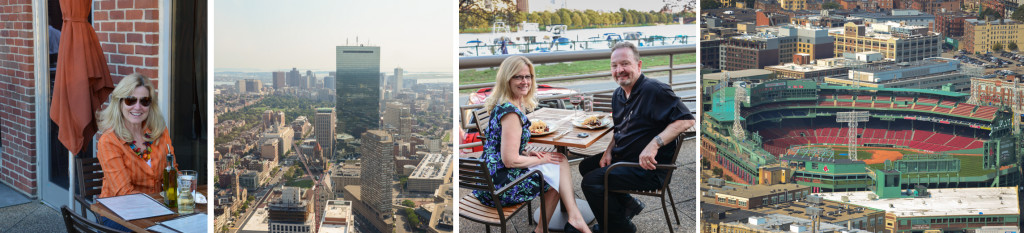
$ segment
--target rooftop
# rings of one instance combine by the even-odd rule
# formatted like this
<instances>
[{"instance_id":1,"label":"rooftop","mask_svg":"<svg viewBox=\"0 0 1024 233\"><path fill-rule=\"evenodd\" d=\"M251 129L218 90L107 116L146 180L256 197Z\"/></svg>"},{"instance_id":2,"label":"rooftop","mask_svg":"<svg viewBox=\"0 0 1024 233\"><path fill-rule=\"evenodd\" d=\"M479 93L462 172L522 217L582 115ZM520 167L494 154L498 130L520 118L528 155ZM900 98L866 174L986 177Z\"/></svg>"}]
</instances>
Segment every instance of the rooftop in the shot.
<instances>
[{"instance_id":1,"label":"rooftop","mask_svg":"<svg viewBox=\"0 0 1024 233\"><path fill-rule=\"evenodd\" d=\"M770 75L774 73L768 70L760 69L750 69L746 70L732 71L727 71L719 73L702 74L701 80L726 80L726 74L728 74L728 77L732 79L741 80L747 77L759 76L764 75Z\"/></svg>"},{"instance_id":2,"label":"rooftop","mask_svg":"<svg viewBox=\"0 0 1024 233\"><path fill-rule=\"evenodd\" d=\"M324 220L318 231L324 233L347 233L353 228L354 220L352 213L352 202L340 199L338 200L331 200L326 203L326 207L324 211Z\"/></svg>"},{"instance_id":3,"label":"rooftop","mask_svg":"<svg viewBox=\"0 0 1024 233\"><path fill-rule=\"evenodd\" d=\"M819 206L805 201L796 201L783 203L775 205L767 205L751 210L752 211L765 214L779 214L800 217L805 216L806 208L812 206L822 209L824 214L822 217L822 221L834 223L861 218L869 215L878 213L885 214L882 210L867 208L829 200L824 200Z\"/></svg>"},{"instance_id":4,"label":"rooftop","mask_svg":"<svg viewBox=\"0 0 1024 233\"><path fill-rule=\"evenodd\" d=\"M787 63L782 65L770 66L766 66L765 69L774 69L788 71L809 72L827 70L840 69L845 68L845 66L839 65L828 65L824 63L819 61L818 63L812 64L804 64L800 65L793 63ZM818 60L824 60L823 58ZM837 59L835 58L829 58L832 59Z\"/></svg>"},{"instance_id":5,"label":"rooftop","mask_svg":"<svg viewBox=\"0 0 1024 233\"><path fill-rule=\"evenodd\" d=\"M736 208L723 206L708 203L703 201L699 203L702 214L703 221L711 223L733 222L747 219L750 217L755 217L764 216L765 214Z\"/></svg>"},{"instance_id":6,"label":"rooftop","mask_svg":"<svg viewBox=\"0 0 1024 233\"><path fill-rule=\"evenodd\" d=\"M784 192L806 188L810 187L791 183L787 184L763 185L752 185L748 186L738 185L723 185L723 187L713 187L706 183L701 183L702 189L706 188L715 190L717 194L721 194L743 198L750 198L769 195L780 192Z\"/></svg>"},{"instance_id":7,"label":"rooftop","mask_svg":"<svg viewBox=\"0 0 1024 233\"><path fill-rule=\"evenodd\" d=\"M447 171L451 170L452 160L453 155L449 154L448 155L442 154L430 154L422 160L421 160L419 164L409 177L411 179L443 179L448 173Z\"/></svg>"},{"instance_id":8,"label":"rooftop","mask_svg":"<svg viewBox=\"0 0 1024 233\"><path fill-rule=\"evenodd\" d=\"M1018 207L1018 195L1016 187L996 187L992 188L969 188L947 189L929 189L930 198L900 198L871 200L868 196L874 193L867 191L824 193L817 194L828 200L843 202L842 197L847 196L850 204L853 204L886 211L900 217L921 216L981 215L1019 215L1020 211Z\"/></svg>"},{"instance_id":9,"label":"rooftop","mask_svg":"<svg viewBox=\"0 0 1024 233\"><path fill-rule=\"evenodd\" d=\"M796 232L811 232L811 220L803 218L777 214L772 214L758 217L752 217L748 218L748 221L741 221L730 224L735 224L744 225L750 228L765 231L776 231L778 230ZM819 223L819 232L836 232L859 233L868 233L870 232L858 229L847 229L846 227L828 223ZM792 228L785 229L787 225Z\"/></svg>"},{"instance_id":10,"label":"rooftop","mask_svg":"<svg viewBox=\"0 0 1024 233\"><path fill-rule=\"evenodd\" d=\"M1001 25L1009 25L1020 24L1020 23L1012 19L1007 19L997 20L987 21L984 19L967 19L963 21L969 24L980 25L984 24Z\"/></svg>"},{"instance_id":11,"label":"rooftop","mask_svg":"<svg viewBox=\"0 0 1024 233\"><path fill-rule=\"evenodd\" d=\"M904 70L934 66L946 65L950 63L959 64L959 61L954 59L938 57L933 57L929 58L926 58L922 60L909 62L902 62L893 64L879 65L867 66L863 68L859 69L855 69L856 72L877 73L893 71Z\"/></svg>"}]
</instances>

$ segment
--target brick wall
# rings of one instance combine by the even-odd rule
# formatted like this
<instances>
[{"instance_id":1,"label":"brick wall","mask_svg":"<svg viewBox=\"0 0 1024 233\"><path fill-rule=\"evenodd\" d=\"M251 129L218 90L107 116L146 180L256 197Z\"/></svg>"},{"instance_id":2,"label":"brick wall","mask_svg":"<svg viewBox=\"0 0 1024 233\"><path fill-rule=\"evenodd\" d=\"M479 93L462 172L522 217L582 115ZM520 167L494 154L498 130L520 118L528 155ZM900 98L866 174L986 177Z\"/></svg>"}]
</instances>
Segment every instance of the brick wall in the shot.
<instances>
[{"instance_id":1,"label":"brick wall","mask_svg":"<svg viewBox=\"0 0 1024 233\"><path fill-rule=\"evenodd\" d=\"M34 54L35 48L33 38L31 0L0 0L0 136L0 181L29 196L37 195L38 185L36 181L36 129ZM137 72L141 73L154 79L158 78L159 19L158 0L94 0L93 5L93 25L109 64L108 66L115 83L125 76Z\"/></svg>"},{"instance_id":2,"label":"brick wall","mask_svg":"<svg viewBox=\"0 0 1024 233\"><path fill-rule=\"evenodd\" d=\"M0 153L0 181L29 196L37 195L36 172L35 98L34 47L32 24L31 0L0 0L0 136Z\"/></svg>"},{"instance_id":3,"label":"brick wall","mask_svg":"<svg viewBox=\"0 0 1024 233\"><path fill-rule=\"evenodd\" d=\"M107 59L109 69L115 83L125 76L137 72L153 79L155 84L158 77L159 20L158 0L96 0L93 4L94 15L93 26L96 32Z\"/></svg>"}]
</instances>

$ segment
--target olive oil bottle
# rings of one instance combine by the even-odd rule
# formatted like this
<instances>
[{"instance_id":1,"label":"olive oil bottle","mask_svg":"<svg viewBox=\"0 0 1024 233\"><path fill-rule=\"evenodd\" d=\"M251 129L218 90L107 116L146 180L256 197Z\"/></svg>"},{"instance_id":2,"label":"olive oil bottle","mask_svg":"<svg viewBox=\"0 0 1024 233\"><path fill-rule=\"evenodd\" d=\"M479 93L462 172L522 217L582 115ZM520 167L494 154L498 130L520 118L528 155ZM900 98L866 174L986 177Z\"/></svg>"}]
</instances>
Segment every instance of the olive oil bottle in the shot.
<instances>
[{"instance_id":1,"label":"olive oil bottle","mask_svg":"<svg viewBox=\"0 0 1024 233\"><path fill-rule=\"evenodd\" d=\"M168 164L165 170L163 177L163 191L165 194L165 205L171 208L176 208L177 202L177 172L173 166L173 155L168 152L167 157Z\"/></svg>"}]
</instances>

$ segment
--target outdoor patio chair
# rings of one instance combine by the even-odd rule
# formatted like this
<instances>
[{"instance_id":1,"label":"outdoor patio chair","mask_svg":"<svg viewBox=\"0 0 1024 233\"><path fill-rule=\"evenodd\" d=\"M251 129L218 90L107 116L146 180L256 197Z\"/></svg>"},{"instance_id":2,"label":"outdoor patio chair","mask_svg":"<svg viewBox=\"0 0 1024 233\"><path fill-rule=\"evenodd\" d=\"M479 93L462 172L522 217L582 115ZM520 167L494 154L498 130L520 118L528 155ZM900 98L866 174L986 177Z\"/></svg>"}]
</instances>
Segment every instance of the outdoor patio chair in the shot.
<instances>
[{"instance_id":1,"label":"outdoor patio chair","mask_svg":"<svg viewBox=\"0 0 1024 233\"><path fill-rule=\"evenodd\" d=\"M89 220L82 216L76 214L66 206L62 206L61 209L62 214L67 232L70 233L93 233L97 232L102 233L121 233L122 231L115 230L95 222Z\"/></svg>"},{"instance_id":2,"label":"outdoor patio chair","mask_svg":"<svg viewBox=\"0 0 1024 233\"><path fill-rule=\"evenodd\" d=\"M603 222L608 223L608 200L610 192L630 194L649 196L660 197L662 206L669 232L674 232L672 226L672 222L669 216L665 202L666 193L672 207L675 218L677 224L681 224L670 187L671 179L674 171L679 166L674 162L678 159L678 155L683 142L691 138L695 137L695 133L691 132L685 132L678 135L675 140L676 143L672 159L673 164L660 164L656 165L656 170L663 170L667 171L667 175L661 188L652 190L611 190L606 188L604 194L604 211ZM605 172L604 187L608 187L608 178L611 171L617 168L628 167L641 167L639 163L631 162L619 162L609 166ZM601 229L607 229L605 226Z\"/></svg>"},{"instance_id":3,"label":"outdoor patio chair","mask_svg":"<svg viewBox=\"0 0 1024 233\"><path fill-rule=\"evenodd\" d=\"M75 165L78 190L78 194L74 195L74 199L82 206L81 211L82 216L88 216L86 212L89 208L89 207L94 201L96 196L100 194L102 190L102 182L104 175L98 158L81 158L75 157ZM96 217L95 213L92 214Z\"/></svg>"},{"instance_id":4,"label":"outdoor patio chair","mask_svg":"<svg viewBox=\"0 0 1024 233\"><path fill-rule=\"evenodd\" d=\"M472 221L484 224L488 233L492 225L500 226L502 233L507 233L507 224L516 213L520 212L524 206L527 207L528 218L532 223L532 201L529 201L509 206L502 206L500 201L495 202L496 207L491 207L483 204L474 196L470 194L465 194L459 201L459 216ZM468 158L460 158L458 166L459 174L459 187L469 189L483 191L491 194L492 200L498 200L498 196L508 191L513 187L526 180L533 174L537 174L537 180L543 184L544 181L541 175L541 172L536 170L519 177L508 185L496 190L485 162L478 159ZM542 227L546 233L548 227L546 221L542 221ZM541 210L541 219L547 219L546 214ZM546 205L541 198L541 209L545 209Z\"/></svg>"},{"instance_id":5,"label":"outdoor patio chair","mask_svg":"<svg viewBox=\"0 0 1024 233\"><path fill-rule=\"evenodd\" d=\"M478 138L483 142L485 141L486 133L486 129L488 129L490 121L490 111L482 109L478 109L473 111L474 118L476 121L477 129L479 133ZM555 152L554 146L544 144L536 145L534 143L526 145L525 150L529 151L548 152Z\"/></svg>"}]
</instances>

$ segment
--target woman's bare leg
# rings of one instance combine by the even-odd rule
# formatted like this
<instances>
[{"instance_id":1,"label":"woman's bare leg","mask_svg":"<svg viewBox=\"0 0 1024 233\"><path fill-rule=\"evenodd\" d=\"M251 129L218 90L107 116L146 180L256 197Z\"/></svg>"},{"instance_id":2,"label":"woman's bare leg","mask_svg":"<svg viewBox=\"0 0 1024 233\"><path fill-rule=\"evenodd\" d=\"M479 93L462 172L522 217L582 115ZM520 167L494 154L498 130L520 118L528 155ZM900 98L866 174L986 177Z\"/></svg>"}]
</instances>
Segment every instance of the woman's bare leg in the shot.
<instances>
[{"instance_id":1,"label":"woman's bare leg","mask_svg":"<svg viewBox=\"0 0 1024 233\"><path fill-rule=\"evenodd\" d=\"M587 233L591 232L587 223L583 218L576 204L572 182L572 178L570 170L570 166L567 162L568 158L564 158L559 165L560 171L560 178L559 193L561 197L562 203L565 207L568 214L568 221L570 224L581 232ZM560 154L556 156L565 156Z\"/></svg>"},{"instance_id":2,"label":"woman's bare leg","mask_svg":"<svg viewBox=\"0 0 1024 233\"><path fill-rule=\"evenodd\" d=\"M559 199L559 195L557 191L553 189L550 189L542 195L542 200L545 204L545 209L543 210L546 215L547 219L544 219L539 222L538 223L534 231L535 232L544 232L541 223L549 223L551 219L557 205ZM537 218L540 219L540 217Z\"/></svg>"}]
</instances>

